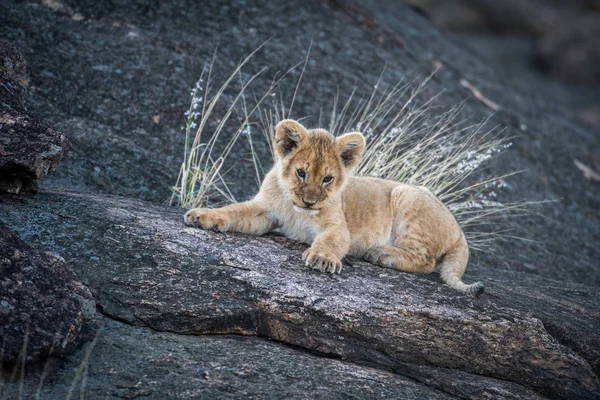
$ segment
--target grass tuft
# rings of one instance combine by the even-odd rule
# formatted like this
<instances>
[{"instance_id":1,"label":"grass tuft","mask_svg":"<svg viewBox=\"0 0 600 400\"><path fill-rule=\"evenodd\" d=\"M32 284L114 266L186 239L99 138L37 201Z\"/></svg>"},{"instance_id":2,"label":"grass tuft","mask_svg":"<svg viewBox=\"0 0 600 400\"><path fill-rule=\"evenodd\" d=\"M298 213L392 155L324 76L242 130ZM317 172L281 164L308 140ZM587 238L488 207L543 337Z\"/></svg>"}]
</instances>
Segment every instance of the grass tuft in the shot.
<instances>
[{"instance_id":1,"label":"grass tuft","mask_svg":"<svg viewBox=\"0 0 600 400\"><path fill-rule=\"evenodd\" d=\"M513 145L498 127L489 128L489 119L472 124L458 118L464 106L459 104L441 113L434 104L437 95L423 102L417 102L430 77L417 84L398 84L388 89L383 88L380 80L368 98L355 101L353 93L338 112L335 100L329 130L335 134L353 131L364 132L367 144L363 159L357 170L357 175L372 176L426 187L440 199L452 212L464 231L472 250L488 251L492 249L490 245L496 239L517 237L504 230L498 230L497 224L508 215L514 217L529 213L530 202L503 203L498 200L498 193L507 186L506 179L521 171L515 171L502 174L483 174L482 170L488 162Z\"/></svg>"},{"instance_id":2,"label":"grass tuft","mask_svg":"<svg viewBox=\"0 0 600 400\"><path fill-rule=\"evenodd\" d=\"M262 97L255 97L252 105L248 106L249 88L254 80L265 72L264 68L246 80L242 78L242 69L255 54L262 48L263 44L241 61L218 89L213 91L215 54L208 66L206 66L191 93L192 100L189 108L185 114L185 141L183 158L176 184L172 188L171 205L176 204L186 209L210 205L214 206L219 204L215 199L230 203L237 202L223 177L222 168L232 149L241 136L251 137L252 124L251 119L255 114L260 113L260 106L273 94L275 89L289 71L273 81ZM231 99L223 96L233 83L238 76L240 85ZM225 133L225 131L231 132L230 125L235 124L232 117L242 115L232 133ZM225 113L218 113L216 105L225 102ZM261 170L255 160L256 171Z\"/></svg>"},{"instance_id":3,"label":"grass tuft","mask_svg":"<svg viewBox=\"0 0 600 400\"><path fill-rule=\"evenodd\" d=\"M357 170L357 175L374 176L405 183L425 186L446 204L464 230L471 249L478 251L491 251L493 242L499 239L521 239L516 233L502 227L507 216L518 217L531 214L530 206L541 202L501 202L499 197L509 177L522 171L512 171L502 174L485 174L485 166L512 144L498 127L489 128L488 119L473 124L459 118L463 108L463 103L444 111L435 105L437 95L423 101L419 98L432 76L418 83L402 83L389 87L382 84L383 73L370 95L359 99L355 88L344 102L336 94L329 115L319 114L319 124L329 120L328 130L335 135L353 131L362 132L368 142L363 159ZM243 82L240 71L256 51L240 63L214 96L208 96L214 60L208 68L208 83L202 88L204 72L192 94L192 103L186 117L186 145L182 166L171 200L186 208L202 206L216 206L211 196L216 195L223 202L236 202L221 173L222 165L240 136L246 137L250 144L252 164L258 188L267 170L256 153L252 131L257 125L263 134L257 137L270 147L273 162L275 158L272 145L275 125L284 118L291 118L293 108L308 61L308 56L271 85L263 96L253 96L252 107L247 104L249 85L262 71ZM276 98L274 89L292 69L304 64L288 108L282 97ZM240 86L236 96L227 105L224 117L213 115L214 106L236 75L240 76ZM241 117L238 129L223 139L226 145L220 152L215 152L216 141L223 136L223 126L237 108ZM202 141L211 118L221 122L211 131L209 140ZM192 139L192 129L196 129Z\"/></svg>"}]
</instances>

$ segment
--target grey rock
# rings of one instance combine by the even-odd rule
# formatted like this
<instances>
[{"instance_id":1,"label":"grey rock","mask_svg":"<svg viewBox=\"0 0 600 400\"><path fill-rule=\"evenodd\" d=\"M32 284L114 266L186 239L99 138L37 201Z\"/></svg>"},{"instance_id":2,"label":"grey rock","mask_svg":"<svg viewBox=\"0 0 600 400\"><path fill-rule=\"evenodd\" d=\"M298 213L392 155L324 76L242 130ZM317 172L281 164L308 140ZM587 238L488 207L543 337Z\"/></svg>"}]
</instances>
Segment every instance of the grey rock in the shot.
<instances>
[{"instance_id":1,"label":"grey rock","mask_svg":"<svg viewBox=\"0 0 600 400\"><path fill-rule=\"evenodd\" d=\"M555 76L577 83L597 85L600 81L600 70L599 66L600 54L597 43L600 26L600 17L598 13L598 4L588 0L565 1L547 0L505 0L501 2L490 0L452 0L443 2L426 0L410 0L410 2L425 11L436 24L453 29L476 29L480 33L485 28L506 33L530 35L535 41L535 53L529 56L537 58L538 63Z\"/></svg>"},{"instance_id":2,"label":"grey rock","mask_svg":"<svg viewBox=\"0 0 600 400\"><path fill-rule=\"evenodd\" d=\"M15 46L5 41L0 41L0 88L2 95L2 108L11 108L20 110L24 110L24 101L25 93L29 80L29 73L27 63Z\"/></svg>"},{"instance_id":3,"label":"grey rock","mask_svg":"<svg viewBox=\"0 0 600 400\"><path fill-rule=\"evenodd\" d=\"M25 243L13 232L0 222L0 331L3 361L9 363L37 360L51 352L56 355L64 354L76 344L83 323L95 317L95 303L89 290L78 279L62 258L51 253L40 253Z\"/></svg>"},{"instance_id":4,"label":"grey rock","mask_svg":"<svg viewBox=\"0 0 600 400\"><path fill-rule=\"evenodd\" d=\"M564 15L557 24L561 28L548 30L546 34L538 40L536 48L536 55L538 62L552 74L559 77L581 84L591 83L596 85L600 84L600 49L597 43L597 39L600 34L600 16L597 12L589 15L578 15L574 16Z\"/></svg>"},{"instance_id":5,"label":"grey rock","mask_svg":"<svg viewBox=\"0 0 600 400\"><path fill-rule=\"evenodd\" d=\"M220 399L381 399L386 398L419 399L448 399L454 396L421 384L409 378L386 371L319 356L262 338L227 336L199 337L158 332L145 328L137 328L107 319L102 325L90 354L87 373L81 375L74 385L74 392L78 397L82 392L85 399L117 399L142 397L146 399ZM66 399L77 370L90 344L68 356L65 363L53 363L51 372L42 387L41 399ZM42 372L38 370L28 376L22 398L34 398ZM7 385L7 392L17 397L18 386L17 382ZM85 383L82 390L82 380L85 375Z\"/></svg>"},{"instance_id":6,"label":"grey rock","mask_svg":"<svg viewBox=\"0 0 600 400\"><path fill-rule=\"evenodd\" d=\"M48 127L40 120L30 115L26 110L24 104L25 90L29 80L27 66L22 56L14 46L7 42L0 40L0 192L10 193L33 192L37 190L37 180L56 168L68 146L68 140L64 134Z\"/></svg>"},{"instance_id":7,"label":"grey rock","mask_svg":"<svg viewBox=\"0 0 600 400\"><path fill-rule=\"evenodd\" d=\"M182 212L130 199L62 192L23 197L8 197L0 206L8 225L34 244L62 253L83 281L95 293L98 306L104 314L133 325L186 334L234 334L263 336L331 356L391 370L458 396L480 398L486 394L518 398L520 393L536 392L551 398L593 398L600 395L600 343L599 292L597 288L553 281L532 275L475 267L467 271L466 281L485 280L488 289L483 297L474 299L447 288L437 277L402 273L377 267L357 260L349 260L340 276L332 276L307 269L300 260L305 246L278 236L257 237L209 232L183 226Z\"/></svg>"}]
</instances>

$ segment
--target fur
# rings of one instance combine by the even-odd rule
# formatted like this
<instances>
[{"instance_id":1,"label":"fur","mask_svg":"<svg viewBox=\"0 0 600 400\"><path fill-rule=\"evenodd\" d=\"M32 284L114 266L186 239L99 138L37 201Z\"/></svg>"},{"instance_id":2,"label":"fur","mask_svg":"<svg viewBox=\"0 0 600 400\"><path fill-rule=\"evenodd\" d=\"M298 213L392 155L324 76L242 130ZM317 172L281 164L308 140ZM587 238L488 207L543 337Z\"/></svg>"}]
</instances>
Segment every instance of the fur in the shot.
<instances>
[{"instance_id":1,"label":"fur","mask_svg":"<svg viewBox=\"0 0 600 400\"><path fill-rule=\"evenodd\" d=\"M363 135L354 131L336 138L323 129L308 130L296 121L284 120L277 125L274 145L278 160L265 178L259 192L253 200L216 209L197 208L186 212L185 224L211 229L261 235L279 227L286 236L311 245L303 254L305 264L322 272L341 273L342 259L347 254L363 258L371 263L408 272L428 273L438 270L443 281L457 290L476 295L482 294L484 287L480 282L468 285L461 281L469 258L469 249L463 232L453 215L427 188L370 177L356 177L351 174L361 159L365 144Z\"/></svg>"}]
</instances>

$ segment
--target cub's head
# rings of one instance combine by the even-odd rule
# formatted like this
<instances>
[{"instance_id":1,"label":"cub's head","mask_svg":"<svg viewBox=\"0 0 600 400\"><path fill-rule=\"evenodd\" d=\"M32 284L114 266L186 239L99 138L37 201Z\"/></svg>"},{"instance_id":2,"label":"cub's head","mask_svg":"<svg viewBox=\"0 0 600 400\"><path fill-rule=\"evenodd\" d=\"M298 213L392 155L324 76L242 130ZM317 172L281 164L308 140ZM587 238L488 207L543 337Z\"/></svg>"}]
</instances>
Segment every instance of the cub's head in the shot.
<instances>
[{"instance_id":1,"label":"cub's head","mask_svg":"<svg viewBox=\"0 0 600 400\"><path fill-rule=\"evenodd\" d=\"M280 163L279 182L282 189L288 194L296 209L305 210L320 210L327 202L331 198L342 189L348 176L360 162L365 145L365 140L361 133L348 133L336 138L328 132L322 129L308 130L295 120L283 120L276 126L275 141L274 147Z\"/></svg>"}]
</instances>

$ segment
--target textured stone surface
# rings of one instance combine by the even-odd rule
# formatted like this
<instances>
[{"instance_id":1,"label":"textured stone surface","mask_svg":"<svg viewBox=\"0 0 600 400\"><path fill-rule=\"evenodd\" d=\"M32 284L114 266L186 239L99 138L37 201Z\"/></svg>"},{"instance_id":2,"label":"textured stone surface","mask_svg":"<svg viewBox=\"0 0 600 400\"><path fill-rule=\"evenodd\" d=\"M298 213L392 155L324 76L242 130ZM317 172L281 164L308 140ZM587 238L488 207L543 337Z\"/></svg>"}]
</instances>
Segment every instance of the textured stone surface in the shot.
<instances>
[{"instance_id":1,"label":"textured stone surface","mask_svg":"<svg viewBox=\"0 0 600 400\"><path fill-rule=\"evenodd\" d=\"M83 394L85 399L127 399L138 398L163 400L167 398L188 399L336 399L446 399L454 397L447 393L425 386L411 379L389 372L332 359L317 356L264 339L230 336L197 337L162 333L143 328L136 328L106 319L91 354ZM85 355L87 346L68 357L63 366L57 363L43 386L41 399L65 399L81 362ZM23 398L33 398L40 378L40 371L35 371L26 381ZM17 396L18 387L16 383L7 388L8 392ZM73 389L77 397L81 392L81 377Z\"/></svg>"},{"instance_id":2,"label":"textured stone surface","mask_svg":"<svg viewBox=\"0 0 600 400\"><path fill-rule=\"evenodd\" d=\"M0 40L0 193L5 192L11 193L32 192L37 190L37 180L56 168L68 145L68 141L64 134L50 128L38 119L29 115L24 106L25 91L28 81L27 66L22 56L14 46L7 42Z\"/></svg>"},{"instance_id":3,"label":"textured stone surface","mask_svg":"<svg viewBox=\"0 0 600 400\"><path fill-rule=\"evenodd\" d=\"M6 198L0 206L9 226L34 243L61 253L92 291L102 312L116 319L157 330L190 334L235 334L264 336L332 356L389 369L461 397L475 397L506 392L517 398L522 391L531 394L532 390L553 398L591 398L600 395L599 293L597 288L566 284L542 278L479 267L467 270L466 281L485 280L488 289L482 298L474 299L445 287L437 277L402 273L351 260L340 276L331 276L307 269L301 262L301 252L306 247L278 236L258 237L213 233L183 226L181 211L123 198L64 193L49 193L35 196Z\"/></svg>"},{"instance_id":4,"label":"textured stone surface","mask_svg":"<svg viewBox=\"0 0 600 400\"><path fill-rule=\"evenodd\" d=\"M597 43L600 26L600 16L597 1L548 0L505 0L500 2L493 0L450 0L442 1L420 0L407 0L412 4L426 12L437 25L457 30L498 31L504 33L523 34L531 36L535 41L535 55L539 63L553 75L578 83L600 84L600 70L599 66L600 52Z\"/></svg>"},{"instance_id":5,"label":"textured stone surface","mask_svg":"<svg viewBox=\"0 0 600 400\"><path fill-rule=\"evenodd\" d=\"M78 337L83 322L95 316L95 305L90 292L78 279L62 258L50 253L43 254L30 247L0 222L0 335L2 339L3 362L14 363L24 358L22 351L26 338L26 361L36 360L52 351L56 355L64 354L68 348L72 348Z\"/></svg>"},{"instance_id":6,"label":"textured stone surface","mask_svg":"<svg viewBox=\"0 0 600 400\"><path fill-rule=\"evenodd\" d=\"M29 73L26 61L16 47L5 41L0 41L0 88L2 95L0 98L2 108L9 108L23 110L25 93L29 80Z\"/></svg>"}]
</instances>

